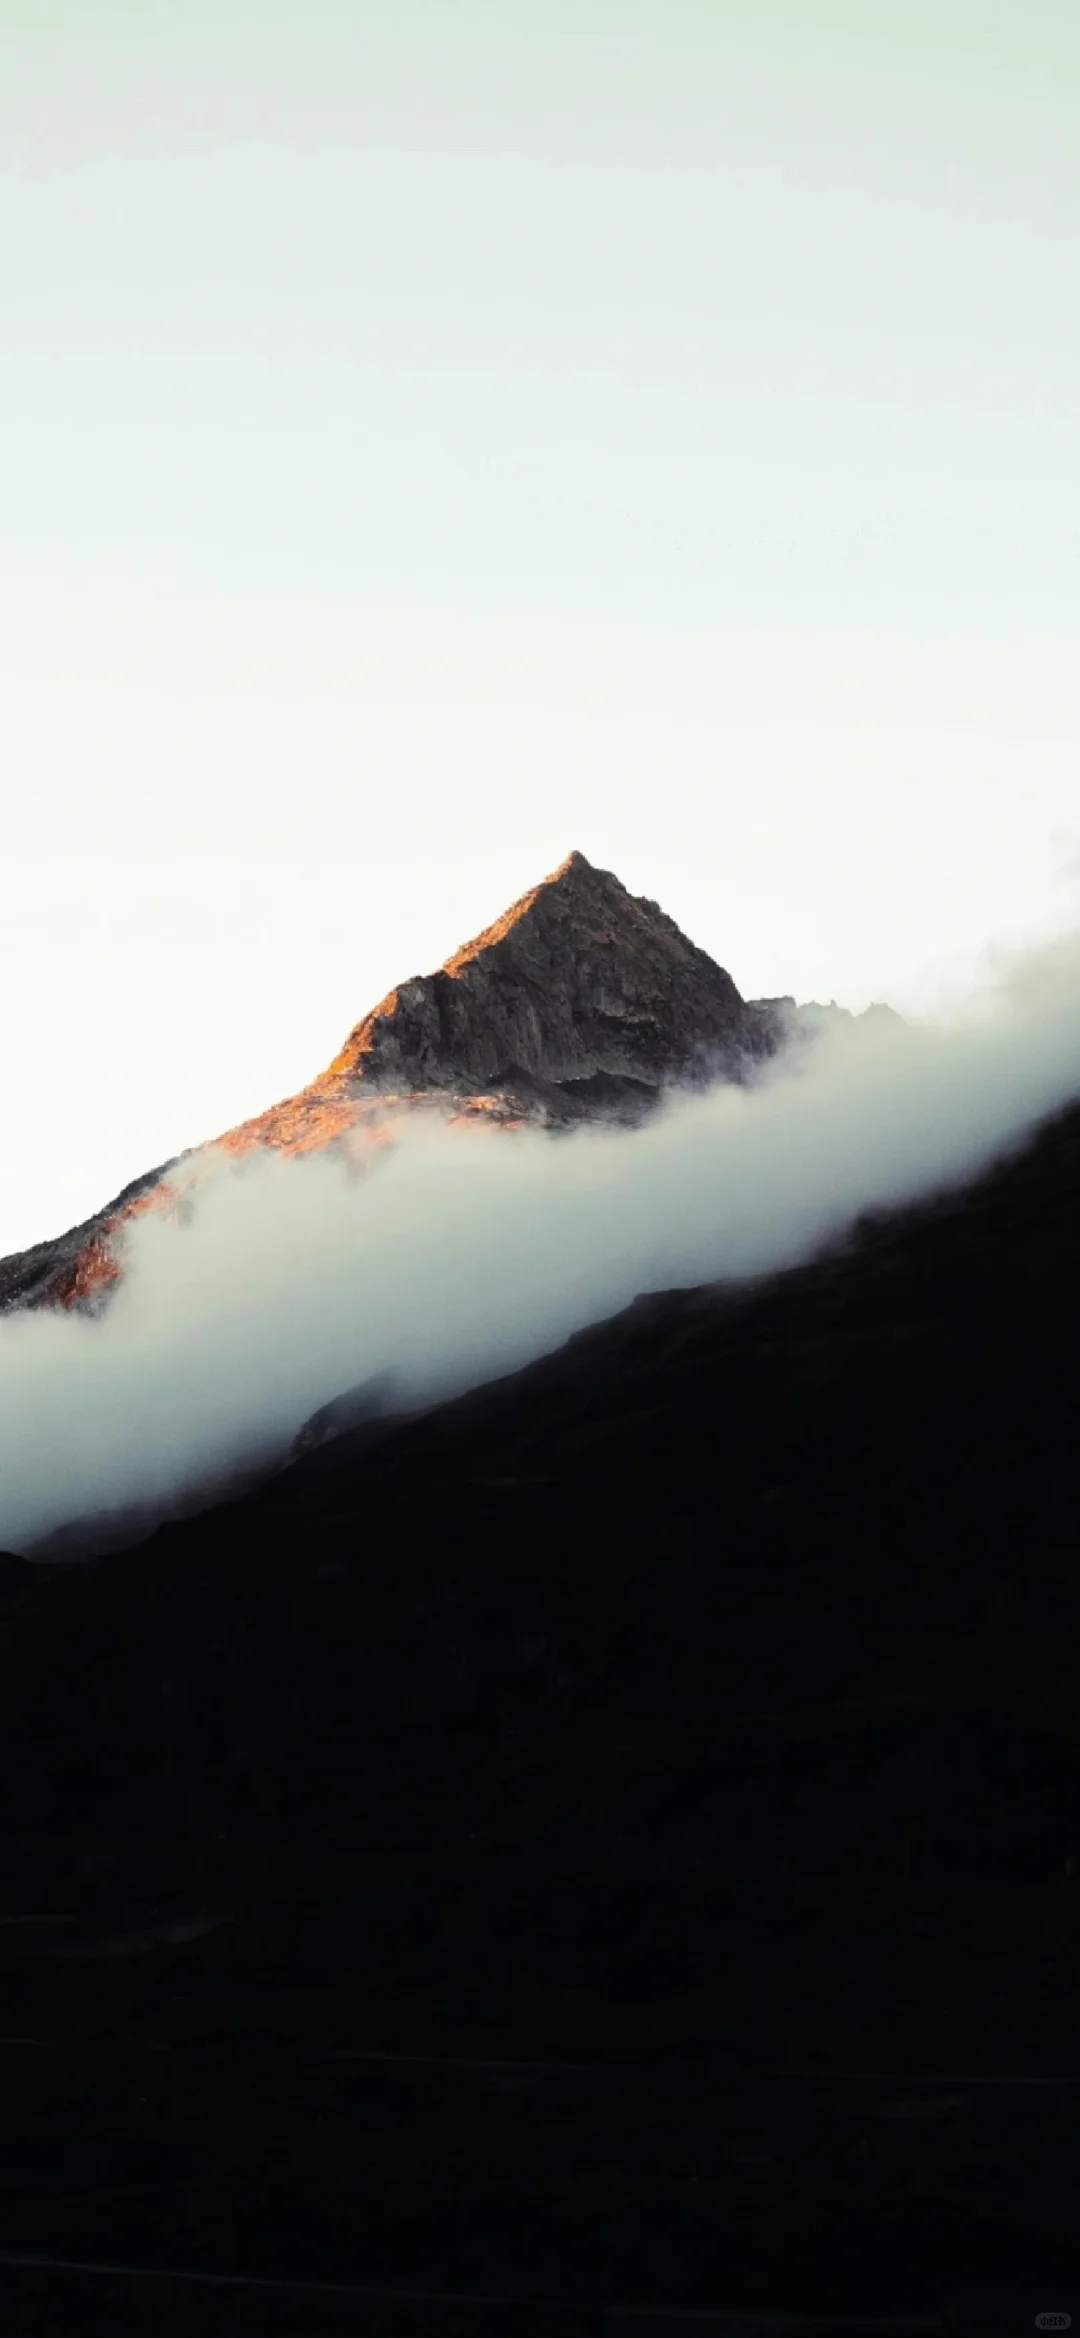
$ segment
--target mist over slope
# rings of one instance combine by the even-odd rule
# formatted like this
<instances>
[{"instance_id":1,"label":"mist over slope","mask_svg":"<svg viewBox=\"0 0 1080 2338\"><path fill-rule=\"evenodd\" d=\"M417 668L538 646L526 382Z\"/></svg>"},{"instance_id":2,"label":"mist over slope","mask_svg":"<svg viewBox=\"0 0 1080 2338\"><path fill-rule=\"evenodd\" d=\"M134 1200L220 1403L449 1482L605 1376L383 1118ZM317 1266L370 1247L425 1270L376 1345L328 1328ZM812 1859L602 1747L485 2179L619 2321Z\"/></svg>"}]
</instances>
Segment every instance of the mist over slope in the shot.
<instances>
[{"instance_id":1,"label":"mist over slope","mask_svg":"<svg viewBox=\"0 0 1080 2338\"><path fill-rule=\"evenodd\" d=\"M429 1402L524 1363L647 1289L764 1274L804 1258L870 1208L902 1203L963 1179L1080 1091L1080 939L1068 939L1009 964L985 994L946 1026L825 1022L813 1043L762 1064L749 1084L676 1095L637 1130L585 1126L560 1135L456 1123L432 1106L404 1111L375 1152L198 1154L172 1180L180 1206L133 1219L125 1232L124 1274L100 1317L49 1311L10 1314L0 1322L0 1548L25 1549L70 1519L141 1503L166 1509L189 1490L285 1445L312 1410L366 1376L389 1374L401 1404Z\"/></svg>"},{"instance_id":2,"label":"mist over slope","mask_svg":"<svg viewBox=\"0 0 1080 2338\"><path fill-rule=\"evenodd\" d=\"M599 1122L636 1126L676 1084L720 1077L740 1082L751 1067L775 1054L788 1039L795 1000L745 1001L728 972L687 937L655 901L631 895L616 877L575 852L433 972L404 981L354 1026L333 1061L304 1088L221 1135L217 1143L231 1155L269 1150L297 1157L377 1136L386 1117L426 1099L454 1117L562 1129ZM130 1219L173 1199L175 1159L141 1177L84 1224L0 1261L0 1306L96 1305L117 1279L119 1250Z\"/></svg>"}]
</instances>

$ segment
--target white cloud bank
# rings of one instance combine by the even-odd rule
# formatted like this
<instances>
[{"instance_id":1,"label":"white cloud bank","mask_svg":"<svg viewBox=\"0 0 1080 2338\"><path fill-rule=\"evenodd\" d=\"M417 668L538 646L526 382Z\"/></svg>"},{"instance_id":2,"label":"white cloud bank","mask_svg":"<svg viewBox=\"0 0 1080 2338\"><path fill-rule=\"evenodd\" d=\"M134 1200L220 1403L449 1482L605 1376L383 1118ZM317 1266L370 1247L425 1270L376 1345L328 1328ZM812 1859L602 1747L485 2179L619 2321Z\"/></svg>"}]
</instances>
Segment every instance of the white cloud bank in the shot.
<instances>
[{"instance_id":1,"label":"white cloud bank","mask_svg":"<svg viewBox=\"0 0 1080 2338\"><path fill-rule=\"evenodd\" d=\"M638 1133L589 1130L562 1137L447 1126L436 1114L414 1113L395 1146L373 1156L361 1175L338 1158L199 1156L187 1221L153 1211L131 1224L124 1279L100 1318L24 1312L0 1320L0 1549L24 1550L68 1521L134 1504L167 1508L196 1486L289 1439L314 1409L366 1376L390 1373L403 1403L452 1392L518 1366L647 1290L757 1273L798 1261L867 1208L907 1200L963 1178L1080 1090L1080 935L1001 966L984 995L946 1025L854 1024L828 1029L809 1050L775 1063L756 1086L680 1098Z\"/></svg>"}]
</instances>

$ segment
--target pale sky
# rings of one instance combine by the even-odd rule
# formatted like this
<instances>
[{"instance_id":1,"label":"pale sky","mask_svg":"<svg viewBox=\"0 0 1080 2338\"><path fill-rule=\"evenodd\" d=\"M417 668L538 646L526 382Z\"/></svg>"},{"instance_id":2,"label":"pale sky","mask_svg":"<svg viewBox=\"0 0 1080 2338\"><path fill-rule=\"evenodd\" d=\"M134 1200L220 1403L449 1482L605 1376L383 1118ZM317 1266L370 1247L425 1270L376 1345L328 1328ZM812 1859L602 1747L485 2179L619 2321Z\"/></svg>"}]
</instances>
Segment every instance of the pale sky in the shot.
<instances>
[{"instance_id":1,"label":"pale sky","mask_svg":"<svg viewBox=\"0 0 1080 2338\"><path fill-rule=\"evenodd\" d=\"M986 945L1033 941L1080 920L1080 17L1063 0L339 0L9 0L0 15L0 699L3 708L0 1251L60 1230L143 1169L274 1101L323 1067L356 1019L395 982L436 963L575 847L666 907L750 995L782 992L924 1011L979 977Z\"/></svg>"}]
</instances>

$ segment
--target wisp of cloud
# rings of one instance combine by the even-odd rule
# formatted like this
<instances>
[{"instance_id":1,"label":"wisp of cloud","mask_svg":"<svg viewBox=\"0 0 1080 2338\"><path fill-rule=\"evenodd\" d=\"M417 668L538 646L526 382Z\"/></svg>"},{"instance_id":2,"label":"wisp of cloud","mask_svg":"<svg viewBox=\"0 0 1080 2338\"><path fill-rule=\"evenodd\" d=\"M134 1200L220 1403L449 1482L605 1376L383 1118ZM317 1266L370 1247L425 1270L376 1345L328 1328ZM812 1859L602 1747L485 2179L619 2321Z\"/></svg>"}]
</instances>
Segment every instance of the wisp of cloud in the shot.
<instances>
[{"instance_id":1,"label":"wisp of cloud","mask_svg":"<svg viewBox=\"0 0 1080 2338\"><path fill-rule=\"evenodd\" d=\"M389 1375L402 1405L431 1402L523 1364L647 1290L762 1274L802 1260L867 1209L901 1203L960 1181L1019 1140L1041 1117L1080 1094L1080 936L1005 964L985 994L947 1024L841 1023L778 1059L751 1085L678 1096L635 1133L592 1128L565 1135L454 1126L432 1110L409 1111L392 1143L364 1157L197 1154L183 1170L190 1209L149 1212L129 1225L122 1278L101 1315L14 1313L0 1323L0 1549L26 1551L66 1522L130 1508L161 1515L233 1472L284 1449L311 1411L368 1376Z\"/></svg>"}]
</instances>

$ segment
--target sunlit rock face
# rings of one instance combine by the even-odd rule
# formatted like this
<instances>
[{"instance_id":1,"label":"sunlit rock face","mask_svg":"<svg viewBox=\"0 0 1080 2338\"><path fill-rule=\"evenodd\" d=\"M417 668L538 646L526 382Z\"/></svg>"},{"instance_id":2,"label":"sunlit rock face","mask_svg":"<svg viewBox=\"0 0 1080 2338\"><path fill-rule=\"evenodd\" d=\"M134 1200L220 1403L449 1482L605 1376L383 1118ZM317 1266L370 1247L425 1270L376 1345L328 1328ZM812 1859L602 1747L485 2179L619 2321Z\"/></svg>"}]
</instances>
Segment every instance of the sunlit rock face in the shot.
<instances>
[{"instance_id":1,"label":"sunlit rock face","mask_svg":"<svg viewBox=\"0 0 1080 2338\"><path fill-rule=\"evenodd\" d=\"M307 1089L225 1137L227 1146L267 1143L293 1150L313 1150L381 1100L430 1097L456 1108L559 1125L597 1118L638 1118L672 1082L693 1076L741 1078L748 1062L773 1052L781 1026L773 1013L743 1000L729 974L686 938L655 903L631 896L617 879L576 853L434 973L402 983L356 1026L328 1070Z\"/></svg>"},{"instance_id":2,"label":"sunlit rock face","mask_svg":"<svg viewBox=\"0 0 1080 2338\"><path fill-rule=\"evenodd\" d=\"M112 1244L124 1225L148 1207L159 1205L168 1169L175 1165L169 1162L139 1178L101 1212L62 1235L0 1260L0 1312L18 1308L91 1304L119 1273Z\"/></svg>"},{"instance_id":3,"label":"sunlit rock face","mask_svg":"<svg viewBox=\"0 0 1080 2338\"><path fill-rule=\"evenodd\" d=\"M774 1053L790 1034L793 1000L746 1002L728 973L687 938L655 902L632 896L615 877L576 853L435 972L407 980L355 1026L337 1057L308 1087L215 1140L224 1150L240 1154L265 1146L297 1156L342 1144L385 1141L400 1113L428 1101L454 1117L484 1117L506 1128L531 1123L556 1130L599 1119L632 1124L646 1115L674 1083L745 1079L750 1066ZM94 1306L118 1277L118 1241L127 1222L148 1208L177 1206L168 1163L148 1174L79 1229L0 1262L0 1307Z\"/></svg>"},{"instance_id":4,"label":"sunlit rock face","mask_svg":"<svg viewBox=\"0 0 1080 2338\"><path fill-rule=\"evenodd\" d=\"M570 1117L593 1110L581 1083L659 1087L695 1066L736 1076L745 1057L761 1052L760 1027L729 975L686 937L655 903L631 896L616 878L576 854L432 976L409 981L355 1028L334 1068L397 1086L518 1089L526 1101L537 1084Z\"/></svg>"}]
</instances>

